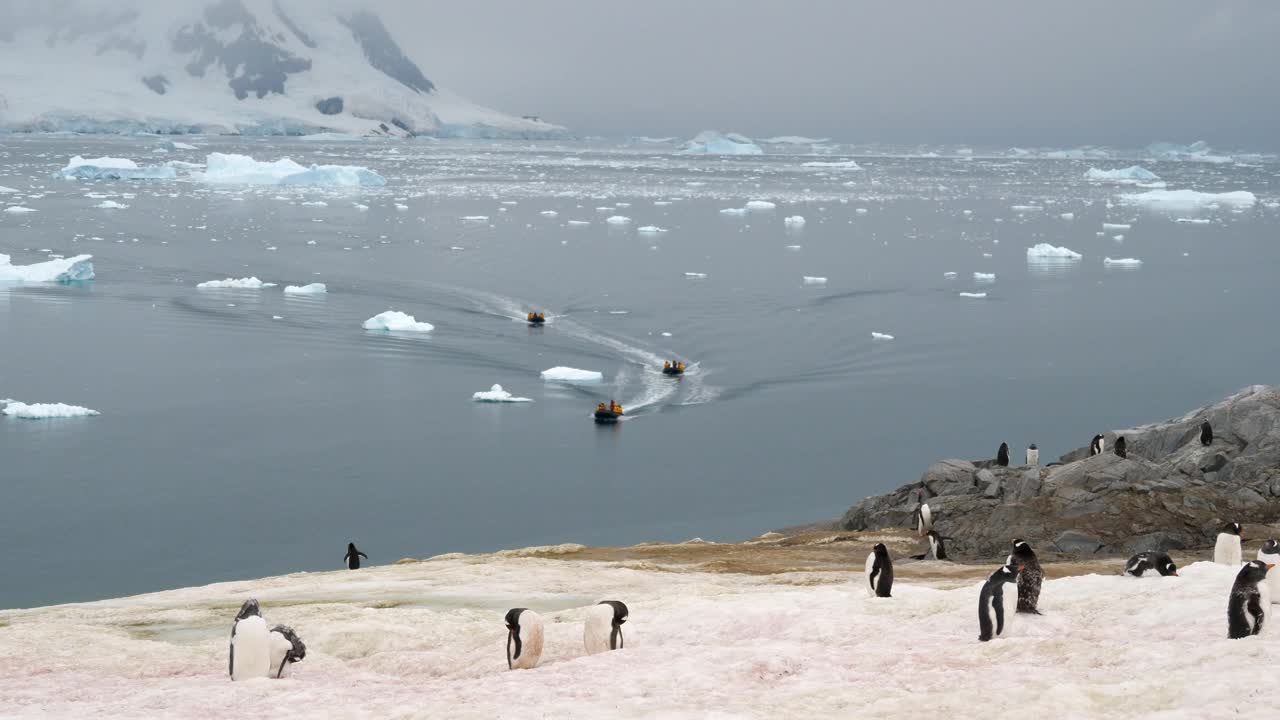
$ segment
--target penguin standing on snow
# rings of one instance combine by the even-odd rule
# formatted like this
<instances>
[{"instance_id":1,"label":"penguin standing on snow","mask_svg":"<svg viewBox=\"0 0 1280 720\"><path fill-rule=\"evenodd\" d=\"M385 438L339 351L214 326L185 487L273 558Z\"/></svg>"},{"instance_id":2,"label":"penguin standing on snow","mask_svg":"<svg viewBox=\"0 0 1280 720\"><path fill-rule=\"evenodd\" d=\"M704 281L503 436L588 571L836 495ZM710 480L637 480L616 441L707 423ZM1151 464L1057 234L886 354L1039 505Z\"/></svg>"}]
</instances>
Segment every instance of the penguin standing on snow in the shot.
<instances>
[{"instance_id":1,"label":"penguin standing on snow","mask_svg":"<svg viewBox=\"0 0 1280 720\"><path fill-rule=\"evenodd\" d=\"M1125 439L1123 436L1119 436L1115 441L1114 450L1115 455L1121 458L1127 458L1127 444Z\"/></svg>"},{"instance_id":2,"label":"penguin standing on snow","mask_svg":"<svg viewBox=\"0 0 1280 720\"><path fill-rule=\"evenodd\" d=\"M927 553L911 557L915 560L934 560L943 561L947 560L944 539L935 531L930 530L927 537L930 547Z\"/></svg>"},{"instance_id":3,"label":"penguin standing on snow","mask_svg":"<svg viewBox=\"0 0 1280 720\"><path fill-rule=\"evenodd\" d=\"M1258 552L1257 560L1269 565L1280 565L1280 542L1275 539L1269 539ZM1266 582L1270 603L1280 604L1280 571L1267 574Z\"/></svg>"},{"instance_id":4,"label":"penguin standing on snow","mask_svg":"<svg viewBox=\"0 0 1280 720\"><path fill-rule=\"evenodd\" d=\"M1241 532L1241 524L1234 522L1228 522L1217 535L1214 554L1214 563L1237 567L1242 563Z\"/></svg>"},{"instance_id":5,"label":"penguin standing on snow","mask_svg":"<svg viewBox=\"0 0 1280 720\"><path fill-rule=\"evenodd\" d=\"M1038 466L1039 458L1039 450L1034 442L1026 449L1026 464L1029 466Z\"/></svg>"},{"instance_id":6,"label":"penguin standing on snow","mask_svg":"<svg viewBox=\"0 0 1280 720\"><path fill-rule=\"evenodd\" d=\"M1021 567L1017 579L1018 597L1016 613L1042 614L1037 609L1038 600L1041 590L1043 573L1036 554L1029 544L1022 540L1016 539L1012 541L1013 549L1006 562L1008 566Z\"/></svg>"},{"instance_id":7,"label":"penguin standing on snow","mask_svg":"<svg viewBox=\"0 0 1280 720\"><path fill-rule=\"evenodd\" d=\"M1133 556L1128 560L1123 574L1134 577L1143 577L1144 573L1154 570L1161 576L1177 576L1177 569L1168 554L1156 552L1144 552Z\"/></svg>"},{"instance_id":8,"label":"penguin standing on snow","mask_svg":"<svg viewBox=\"0 0 1280 720\"><path fill-rule=\"evenodd\" d=\"M978 610L980 631L979 640L983 642L989 641L995 636L1002 634L1004 625L1003 587L1005 583L1015 582L1023 567L1006 565L991 574L981 589ZM994 634L992 615L994 611Z\"/></svg>"},{"instance_id":9,"label":"penguin standing on snow","mask_svg":"<svg viewBox=\"0 0 1280 720\"><path fill-rule=\"evenodd\" d=\"M1105 437L1101 434L1097 434L1091 439L1090 452L1090 457L1104 453L1105 443Z\"/></svg>"},{"instance_id":10,"label":"penguin standing on snow","mask_svg":"<svg viewBox=\"0 0 1280 720\"><path fill-rule=\"evenodd\" d=\"M624 641L622 627L629 617L629 611L625 603L618 601L603 601L588 610L584 628L584 644L587 654L594 654L624 648Z\"/></svg>"},{"instance_id":11,"label":"penguin standing on snow","mask_svg":"<svg viewBox=\"0 0 1280 720\"><path fill-rule=\"evenodd\" d=\"M277 679L284 677L286 666L305 659L306 649L305 645L291 627L283 625L277 625L269 632L269 650L270 660L268 676Z\"/></svg>"},{"instance_id":12,"label":"penguin standing on snow","mask_svg":"<svg viewBox=\"0 0 1280 720\"><path fill-rule=\"evenodd\" d=\"M998 450L996 460L996 464L1001 467L1007 467L1009 464L1009 450L1007 442L1002 442Z\"/></svg>"},{"instance_id":13,"label":"penguin standing on snow","mask_svg":"<svg viewBox=\"0 0 1280 720\"><path fill-rule=\"evenodd\" d=\"M1207 447L1212 445L1214 437L1212 427L1207 420L1201 424L1200 441L1201 445Z\"/></svg>"},{"instance_id":14,"label":"penguin standing on snow","mask_svg":"<svg viewBox=\"0 0 1280 720\"><path fill-rule=\"evenodd\" d=\"M927 503L923 502L924 489L917 490L917 506L913 513L912 521L918 535L923 536L927 535L933 529L933 520L931 511Z\"/></svg>"},{"instance_id":15,"label":"penguin standing on snow","mask_svg":"<svg viewBox=\"0 0 1280 720\"><path fill-rule=\"evenodd\" d=\"M368 559L367 555L357 549L354 543L349 543L346 555L344 556L344 560L347 564L350 570L355 570L360 568L360 558Z\"/></svg>"},{"instance_id":16,"label":"penguin standing on snow","mask_svg":"<svg viewBox=\"0 0 1280 720\"><path fill-rule=\"evenodd\" d=\"M886 547L883 543L877 543L866 559L865 571L868 583L867 588L868 594L873 597L891 597L891 592L894 576L892 563Z\"/></svg>"},{"instance_id":17,"label":"penguin standing on snow","mask_svg":"<svg viewBox=\"0 0 1280 720\"><path fill-rule=\"evenodd\" d=\"M270 667L268 630L255 598L245 601L235 618L231 632L229 659L229 675L233 681L257 677L267 677Z\"/></svg>"},{"instance_id":18,"label":"penguin standing on snow","mask_svg":"<svg viewBox=\"0 0 1280 720\"><path fill-rule=\"evenodd\" d=\"M543 649L544 627L542 619L538 613L524 608L515 608L508 611L505 617L505 622L508 629L507 654L509 669L533 669L539 664Z\"/></svg>"},{"instance_id":19,"label":"penguin standing on snow","mask_svg":"<svg viewBox=\"0 0 1280 720\"><path fill-rule=\"evenodd\" d=\"M1255 560L1244 565L1238 573L1231 592L1228 609L1229 639L1238 639L1261 633L1265 618L1266 610L1263 605L1258 583L1265 581L1268 571L1276 566Z\"/></svg>"}]
</instances>

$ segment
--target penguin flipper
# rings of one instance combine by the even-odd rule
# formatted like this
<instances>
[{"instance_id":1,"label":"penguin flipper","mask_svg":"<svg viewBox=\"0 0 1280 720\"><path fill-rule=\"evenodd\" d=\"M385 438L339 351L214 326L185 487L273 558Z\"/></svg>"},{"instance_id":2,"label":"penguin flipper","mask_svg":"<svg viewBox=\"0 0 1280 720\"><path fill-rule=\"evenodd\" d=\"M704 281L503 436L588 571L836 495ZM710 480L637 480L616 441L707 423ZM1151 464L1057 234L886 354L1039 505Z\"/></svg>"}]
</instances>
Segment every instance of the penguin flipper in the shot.
<instances>
[{"instance_id":1,"label":"penguin flipper","mask_svg":"<svg viewBox=\"0 0 1280 720\"><path fill-rule=\"evenodd\" d=\"M1261 600L1261 595L1255 592L1248 600L1247 610L1254 619L1251 635L1258 635L1261 633L1265 618L1265 613L1262 607Z\"/></svg>"},{"instance_id":2,"label":"penguin flipper","mask_svg":"<svg viewBox=\"0 0 1280 720\"><path fill-rule=\"evenodd\" d=\"M996 636L1002 635L1004 623L1004 605L1002 595L994 595L992 604L996 615Z\"/></svg>"}]
</instances>

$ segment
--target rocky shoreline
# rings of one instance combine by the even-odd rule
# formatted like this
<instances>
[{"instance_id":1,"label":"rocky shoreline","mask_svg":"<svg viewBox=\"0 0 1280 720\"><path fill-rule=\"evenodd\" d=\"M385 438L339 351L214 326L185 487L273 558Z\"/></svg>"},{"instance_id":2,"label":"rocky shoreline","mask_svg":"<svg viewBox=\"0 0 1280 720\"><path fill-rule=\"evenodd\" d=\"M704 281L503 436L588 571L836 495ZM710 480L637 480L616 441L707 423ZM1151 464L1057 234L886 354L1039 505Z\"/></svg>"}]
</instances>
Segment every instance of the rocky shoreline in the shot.
<instances>
[{"instance_id":1,"label":"rocky shoreline","mask_svg":"<svg viewBox=\"0 0 1280 720\"><path fill-rule=\"evenodd\" d=\"M851 507L836 524L836 530L858 531L908 527L921 496L933 512L935 529L947 539L947 551L958 560L1005 556L1011 537L1025 538L1038 548L1077 557L1156 550L1169 551L1209 546L1223 524L1234 520L1245 525L1244 537L1252 539L1275 530L1267 526L1280 520L1280 387L1259 385L1246 388L1220 402L1170 420L1105 433L1105 452L1091 456L1088 444L1047 465L998 466L996 461L943 460L930 466L918 480L883 495L869 497ZM1208 421L1215 435L1207 447L1200 442L1201 424ZM1126 439L1127 457L1120 457L1113 451L1117 437ZM1021 448L1011 451L1015 462L1023 456Z\"/></svg>"}]
</instances>

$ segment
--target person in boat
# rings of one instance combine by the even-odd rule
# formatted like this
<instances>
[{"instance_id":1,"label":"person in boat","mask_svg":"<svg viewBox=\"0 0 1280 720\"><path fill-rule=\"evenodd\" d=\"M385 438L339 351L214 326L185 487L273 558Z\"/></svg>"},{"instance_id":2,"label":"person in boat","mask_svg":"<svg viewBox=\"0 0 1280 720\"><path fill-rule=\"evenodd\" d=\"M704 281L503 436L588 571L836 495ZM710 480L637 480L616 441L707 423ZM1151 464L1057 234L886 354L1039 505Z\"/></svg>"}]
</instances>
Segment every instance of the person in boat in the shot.
<instances>
[{"instance_id":1,"label":"person in boat","mask_svg":"<svg viewBox=\"0 0 1280 720\"><path fill-rule=\"evenodd\" d=\"M664 371L672 369L672 365L670 361L664 361Z\"/></svg>"},{"instance_id":2,"label":"person in boat","mask_svg":"<svg viewBox=\"0 0 1280 720\"><path fill-rule=\"evenodd\" d=\"M596 412L605 412L606 410L606 405L602 402L597 405Z\"/></svg>"},{"instance_id":3,"label":"person in boat","mask_svg":"<svg viewBox=\"0 0 1280 720\"><path fill-rule=\"evenodd\" d=\"M619 415L623 413L622 407L612 400L610 402L610 411L614 413Z\"/></svg>"}]
</instances>

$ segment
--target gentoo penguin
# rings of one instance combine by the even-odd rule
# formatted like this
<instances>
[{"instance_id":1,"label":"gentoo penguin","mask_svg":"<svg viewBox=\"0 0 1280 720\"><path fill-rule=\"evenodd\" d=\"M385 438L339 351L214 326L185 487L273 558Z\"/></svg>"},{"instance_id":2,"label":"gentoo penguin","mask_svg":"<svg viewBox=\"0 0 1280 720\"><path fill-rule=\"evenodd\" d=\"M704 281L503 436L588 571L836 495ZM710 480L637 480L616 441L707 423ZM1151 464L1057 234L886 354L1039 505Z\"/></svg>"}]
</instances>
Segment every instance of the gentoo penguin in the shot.
<instances>
[{"instance_id":1,"label":"gentoo penguin","mask_svg":"<svg viewBox=\"0 0 1280 720\"><path fill-rule=\"evenodd\" d=\"M1201 424L1200 441L1201 445L1206 447L1212 445L1214 437L1212 428L1209 422L1206 420Z\"/></svg>"},{"instance_id":2,"label":"gentoo penguin","mask_svg":"<svg viewBox=\"0 0 1280 720\"><path fill-rule=\"evenodd\" d=\"M347 564L349 569L355 570L360 568L360 557L368 559L367 555L357 549L354 543L349 543L346 555L344 556L344 560Z\"/></svg>"},{"instance_id":3,"label":"gentoo penguin","mask_svg":"<svg viewBox=\"0 0 1280 720\"><path fill-rule=\"evenodd\" d=\"M933 529L933 520L930 508L923 500L924 489L917 490L917 506L913 513L913 523L919 536L925 536Z\"/></svg>"},{"instance_id":4,"label":"gentoo penguin","mask_svg":"<svg viewBox=\"0 0 1280 720\"><path fill-rule=\"evenodd\" d=\"M250 599L245 601L237 615L231 631L230 646L229 673L232 680L239 680L256 677L267 677L270 665L268 646L269 642L267 626L262 616L256 599Z\"/></svg>"},{"instance_id":5,"label":"gentoo penguin","mask_svg":"<svg viewBox=\"0 0 1280 720\"><path fill-rule=\"evenodd\" d=\"M1017 580L1018 596L1016 613L1040 614L1037 608L1038 600L1041 590L1043 573L1035 552L1027 542L1015 538L1012 542L1013 549L1005 564L1009 566L1021 567Z\"/></svg>"},{"instance_id":6,"label":"gentoo penguin","mask_svg":"<svg viewBox=\"0 0 1280 720\"><path fill-rule=\"evenodd\" d=\"M1118 436L1115 442L1114 449L1114 454L1121 458L1127 458L1127 444L1125 438L1122 436Z\"/></svg>"},{"instance_id":7,"label":"gentoo penguin","mask_svg":"<svg viewBox=\"0 0 1280 720\"><path fill-rule=\"evenodd\" d=\"M997 453L996 464L1001 467L1007 467L1009 464L1009 450L1007 442L1002 442Z\"/></svg>"},{"instance_id":8,"label":"gentoo penguin","mask_svg":"<svg viewBox=\"0 0 1280 720\"><path fill-rule=\"evenodd\" d=\"M267 676L278 679L283 677L286 666L304 660L306 653L306 646L291 627L283 625L277 625L269 632L269 646L270 662Z\"/></svg>"},{"instance_id":9,"label":"gentoo penguin","mask_svg":"<svg viewBox=\"0 0 1280 720\"><path fill-rule=\"evenodd\" d=\"M1280 542L1275 539L1269 539L1258 552L1257 559L1262 562L1269 565L1280 565ZM1280 571L1267 574L1266 582L1270 602L1274 604L1280 604Z\"/></svg>"},{"instance_id":10,"label":"gentoo penguin","mask_svg":"<svg viewBox=\"0 0 1280 720\"><path fill-rule=\"evenodd\" d=\"M1266 610L1263 605L1258 583L1265 580L1269 570L1276 566L1256 560L1244 565L1239 572L1232 588L1228 608L1229 639L1238 639L1261 633L1265 618Z\"/></svg>"},{"instance_id":11,"label":"gentoo penguin","mask_svg":"<svg viewBox=\"0 0 1280 720\"><path fill-rule=\"evenodd\" d=\"M1217 537L1214 554L1214 563L1237 566L1242 563L1241 532L1241 527L1239 523L1229 522L1222 528Z\"/></svg>"},{"instance_id":12,"label":"gentoo penguin","mask_svg":"<svg viewBox=\"0 0 1280 720\"><path fill-rule=\"evenodd\" d=\"M538 613L524 608L515 608L508 611L505 617L505 622L508 629L507 652L509 669L532 669L538 665L543 649L544 628L543 621Z\"/></svg>"},{"instance_id":13,"label":"gentoo penguin","mask_svg":"<svg viewBox=\"0 0 1280 720\"><path fill-rule=\"evenodd\" d=\"M1039 458L1039 450L1033 442L1026 451L1026 464L1029 466L1038 466Z\"/></svg>"},{"instance_id":14,"label":"gentoo penguin","mask_svg":"<svg viewBox=\"0 0 1280 720\"><path fill-rule=\"evenodd\" d=\"M978 610L980 631L979 640L985 642L1002 633L1004 628L1003 584L1010 582L1015 582L1022 568L1018 566L1006 565L993 572L986 581L981 590ZM995 617L994 634L992 618L993 611Z\"/></svg>"},{"instance_id":15,"label":"gentoo penguin","mask_svg":"<svg viewBox=\"0 0 1280 720\"><path fill-rule=\"evenodd\" d=\"M937 560L942 561L947 560L945 547L943 539L937 532L930 530L927 537L930 547L927 553L911 557L912 559L919 560Z\"/></svg>"},{"instance_id":16,"label":"gentoo penguin","mask_svg":"<svg viewBox=\"0 0 1280 720\"><path fill-rule=\"evenodd\" d=\"M1144 552L1133 556L1128 560L1123 574L1135 577L1143 577L1144 573L1154 570L1161 576L1177 576L1177 567L1166 553L1152 552Z\"/></svg>"},{"instance_id":17,"label":"gentoo penguin","mask_svg":"<svg viewBox=\"0 0 1280 720\"><path fill-rule=\"evenodd\" d=\"M1098 434L1092 438L1090 448L1090 457L1104 453L1105 441L1104 435Z\"/></svg>"},{"instance_id":18,"label":"gentoo penguin","mask_svg":"<svg viewBox=\"0 0 1280 720\"><path fill-rule=\"evenodd\" d=\"M588 610L584 628L584 644L587 655L624 648L622 626L628 619L629 611L625 603L618 601L603 601Z\"/></svg>"},{"instance_id":19,"label":"gentoo penguin","mask_svg":"<svg viewBox=\"0 0 1280 720\"><path fill-rule=\"evenodd\" d=\"M883 543L877 543L867 558L865 568L868 594L873 597L891 597L891 592L893 581L893 566L886 547Z\"/></svg>"}]
</instances>

